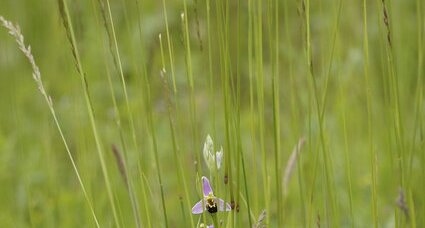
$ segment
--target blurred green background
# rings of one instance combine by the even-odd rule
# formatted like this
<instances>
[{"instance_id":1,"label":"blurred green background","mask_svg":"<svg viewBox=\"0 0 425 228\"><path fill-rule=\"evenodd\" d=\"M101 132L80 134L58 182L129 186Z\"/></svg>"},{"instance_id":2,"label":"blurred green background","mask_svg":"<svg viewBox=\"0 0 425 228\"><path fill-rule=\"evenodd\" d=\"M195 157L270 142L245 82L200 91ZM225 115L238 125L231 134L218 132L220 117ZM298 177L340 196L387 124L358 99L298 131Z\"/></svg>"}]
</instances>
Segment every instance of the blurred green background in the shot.
<instances>
[{"instance_id":1,"label":"blurred green background","mask_svg":"<svg viewBox=\"0 0 425 228\"><path fill-rule=\"evenodd\" d=\"M202 156L202 148L206 134L211 134L217 146L224 145L224 151L236 159L237 135L241 136L241 147L244 154L252 212L256 217L266 206L262 185L267 182L261 175L265 163L269 172L270 227L278 227L276 220L280 215L286 227L309 227L321 223L325 227L371 227L375 218L380 227L425 227L424 113L423 68L425 9L421 0L399 0L385 1L389 17L391 42L388 46L382 1L366 1L369 63L367 67L369 88L365 80L365 61L363 1L342 1L330 0L310 2L310 29L314 86L309 73L306 50L305 2L296 0L279 1L278 40L274 40L274 22L268 22L276 1L262 1L263 28L261 34L262 60L258 60L258 52L249 53L249 18L248 3L261 1L217 1L228 7L228 14L217 14L216 1L211 1L211 29L207 27L207 0L187 1L191 62L193 69L194 87L192 95L187 80L187 48L180 15L184 8L183 1L166 0L167 17L174 50L175 83L178 93L171 95L180 159L185 173L191 202L197 202L196 176L208 175L205 165L196 173L196 156ZM137 149L132 143L132 134L119 72L110 53L114 50L104 26L98 0L74 0L67 1L85 73L120 219L123 227L134 226L128 194L111 150L112 145L123 147L115 120L116 115L107 76L110 76L122 121L128 171L138 198L142 201L142 185L149 183L148 203L154 228L164 226L157 175L147 113L152 110L161 167L169 227L186 227L191 208L181 209L182 186L178 183L173 155L166 94L159 73L163 66L158 35L162 34L169 90L173 91L162 1L114 0L110 2L137 141ZM95 225L51 115L31 76L31 67L6 29L0 28L0 227L84 227ZM0 0L0 15L19 25L40 69L45 87L52 98L60 122L102 227L113 227L114 223L78 74L58 9L58 1ZM279 53L279 107L280 131L279 172L283 173L293 148L301 137L306 137L306 144L301 153L286 195L282 201L284 214L278 215L276 209L277 196L274 178L274 131L272 81L274 53ZM253 80L253 91L250 87L250 74L256 76L259 71L264 77L264 108L258 105L258 81ZM397 205L400 187L404 193L409 209L409 219L402 220L403 212ZM232 125L232 133L226 137L226 113L240 122L240 132ZM223 92L223 78L240 87L239 96L235 86L229 94ZM235 224L247 226L246 206L241 200L240 222ZM376 200L372 199L372 164L376 165ZM324 147L332 167L326 172L322 155ZM147 102L144 75L150 84L151 106ZM193 94L197 114L192 122L190 98ZM264 138L266 161L261 160L260 136ZM336 201L336 215L329 211L331 199ZM331 177L332 195L328 195L327 174ZM367 91L370 92L370 123L368 119ZM316 113L324 111L322 129ZM378 215L372 216L372 201L376 202ZM226 54L221 53L222 37L228 49ZM259 119L264 119L264 133L258 129ZM146 211L140 206L142 223L146 221ZM225 105L226 95L231 97L230 111ZM227 22L224 28L220 22L219 17ZM220 191L228 193L228 188L222 186ZM371 151L377 155L373 163ZM255 103L249 103L251 94Z\"/></svg>"}]
</instances>

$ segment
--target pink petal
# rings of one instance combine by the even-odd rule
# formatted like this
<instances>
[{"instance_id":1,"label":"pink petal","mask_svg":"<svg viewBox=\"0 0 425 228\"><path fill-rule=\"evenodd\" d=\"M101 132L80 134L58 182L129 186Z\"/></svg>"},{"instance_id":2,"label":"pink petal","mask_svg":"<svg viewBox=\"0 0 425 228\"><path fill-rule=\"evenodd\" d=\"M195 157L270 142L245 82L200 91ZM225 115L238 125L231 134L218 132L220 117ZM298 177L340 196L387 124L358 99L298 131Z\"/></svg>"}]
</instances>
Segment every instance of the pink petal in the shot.
<instances>
[{"instance_id":1,"label":"pink petal","mask_svg":"<svg viewBox=\"0 0 425 228\"><path fill-rule=\"evenodd\" d=\"M195 204L192 209L192 213L195 214L199 214L203 213L204 209L205 202L203 201L205 200L201 200Z\"/></svg>"},{"instance_id":2,"label":"pink petal","mask_svg":"<svg viewBox=\"0 0 425 228\"><path fill-rule=\"evenodd\" d=\"M203 187L203 191L204 197L208 196L210 193L214 193L213 192L208 179L204 176L202 177Z\"/></svg>"},{"instance_id":3,"label":"pink petal","mask_svg":"<svg viewBox=\"0 0 425 228\"><path fill-rule=\"evenodd\" d=\"M226 203L225 203L223 199L218 198L216 199L218 202L218 210L221 211L231 211L231 207L230 204Z\"/></svg>"}]
</instances>

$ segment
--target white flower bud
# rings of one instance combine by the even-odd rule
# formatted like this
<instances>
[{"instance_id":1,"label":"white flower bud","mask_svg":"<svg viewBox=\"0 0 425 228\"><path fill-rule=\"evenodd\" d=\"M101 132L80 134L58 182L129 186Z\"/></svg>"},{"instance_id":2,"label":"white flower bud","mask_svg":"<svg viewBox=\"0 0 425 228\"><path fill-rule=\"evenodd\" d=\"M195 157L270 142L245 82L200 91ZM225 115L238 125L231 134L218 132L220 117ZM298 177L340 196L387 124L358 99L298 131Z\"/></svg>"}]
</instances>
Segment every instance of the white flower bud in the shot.
<instances>
[{"instance_id":1,"label":"white flower bud","mask_svg":"<svg viewBox=\"0 0 425 228\"><path fill-rule=\"evenodd\" d=\"M219 152L218 150L215 154L214 151L214 144L212 139L210 135L207 135L207 137L204 144L203 153L204 159L206 164L210 171L213 171L217 169L220 169L222 162L223 154L223 150L222 146Z\"/></svg>"}]
</instances>

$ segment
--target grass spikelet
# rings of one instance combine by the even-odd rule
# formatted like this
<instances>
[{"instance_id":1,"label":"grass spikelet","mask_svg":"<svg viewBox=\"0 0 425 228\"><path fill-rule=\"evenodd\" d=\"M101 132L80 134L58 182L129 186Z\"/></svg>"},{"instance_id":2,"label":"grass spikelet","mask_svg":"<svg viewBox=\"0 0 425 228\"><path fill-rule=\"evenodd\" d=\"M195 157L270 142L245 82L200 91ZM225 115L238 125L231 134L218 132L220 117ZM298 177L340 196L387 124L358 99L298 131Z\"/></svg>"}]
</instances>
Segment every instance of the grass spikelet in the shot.
<instances>
[{"instance_id":1,"label":"grass spikelet","mask_svg":"<svg viewBox=\"0 0 425 228\"><path fill-rule=\"evenodd\" d=\"M267 215L266 210L263 209L260 214L257 221L253 226L253 228L265 228L266 226L266 224L264 224L265 220Z\"/></svg>"},{"instance_id":2,"label":"grass spikelet","mask_svg":"<svg viewBox=\"0 0 425 228\"><path fill-rule=\"evenodd\" d=\"M390 48L392 47L391 34L390 26L389 23L389 19L388 12L385 0L381 0L382 4L383 12L383 18L384 24L386 28L387 32L387 41Z\"/></svg>"},{"instance_id":3,"label":"grass spikelet","mask_svg":"<svg viewBox=\"0 0 425 228\"><path fill-rule=\"evenodd\" d=\"M116 161L120 174L122 177L125 183L127 188L129 188L129 186L127 174L125 162L122 156L122 155L115 144L112 144L112 151L114 155Z\"/></svg>"},{"instance_id":4,"label":"grass spikelet","mask_svg":"<svg viewBox=\"0 0 425 228\"><path fill-rule=\"evenodd\" d=\"M123 179L124 182L129 195L132 206L135 219L135 223L138 228L140 228L141 224L139 216L139 208L133 188L129 180L126 163L121 152L119 150L115 144L112 144L112 151L114 155L120 174Z\"/></svg>"},{"instance_id":5,"label":"grass spikelet","mask_svg":"<svg viewBox=\"0 0 425 228\"><path fill-rule=\"evenodd\" d=\"M297 159L302 148L305 142L305 138L303 137L301 138L300 138L297 144L294 148L286 165L285 171L284 173L283 184L284 194L287 195L288 193L288 188L289 184L292 174L297 162Z\"/></svg>"},{"instance_id":6,"label":"grass spikelet","mask_svg":"<svg viewBox=\"0 0 425 228\"><path fill-rule=\"evenodd\" d=\"M62 130L61 124L60 124L54 108L52 99L47 93L45 89L42 81L41 74L39 68L34 59L34 57L31 51L31 47L25 45L24 38L22 34L18 25L13 25L13 23L7 20L2 16L0 14L0 21L3 27L7 29L10 35L14 37L17 44L19 48L23 53L30 63L33 71L32 74L33 78L37 85L38 89L43 96L53 117L56 126L58 130L61 137L63 143L67 152L68 158L70 159L72 166L89 207L90 210L95 223L97 227L100 227L98 220L96 215L91 201L88 196L85 186L82 180L76 164Z\"/></svg>"},{"instance_id":7,"label":"grass spikelet","mask_svg":"<svg viewBox=\"0 0 425 228\"><path fill-rule=\"evenodd\" d=\"M409 220L409 209L407 204L406 199L404 192L402 188L400 188L399 191L398 198L397 196L396 203L397 207L403 212L407 220Z\"/></svg>"}]
</instances>

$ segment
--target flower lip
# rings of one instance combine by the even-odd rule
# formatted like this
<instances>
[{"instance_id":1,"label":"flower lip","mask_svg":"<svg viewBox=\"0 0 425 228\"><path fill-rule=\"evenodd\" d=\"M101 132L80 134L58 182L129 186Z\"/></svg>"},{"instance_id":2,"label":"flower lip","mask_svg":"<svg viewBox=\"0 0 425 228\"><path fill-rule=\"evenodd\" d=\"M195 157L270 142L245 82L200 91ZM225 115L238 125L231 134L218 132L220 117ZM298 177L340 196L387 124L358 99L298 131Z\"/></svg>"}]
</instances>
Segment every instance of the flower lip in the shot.
<instances>
[{"instance_id":1,"label":"flower lip","mask_svg":"<svg viewBox=\"0 0 425 228\"><path fill-rule=\"evenodd\" d=\"M213 196L212 191L206 198L206 205L205 205L208 212L212 213L216 213L218 211L217 207L216 198Z\"/></svg>"},{"instance_id":2,"label":"flower lip","mask_svg":"<svg viewBox=\"0 0 425 228\"><path fill-rule=\"evenodd\" d=\"M212 205L207 204L206 207L207 211L210 213L216 213L218 210L217 206L215 203Z\"/></svg>"}]
</instances>

